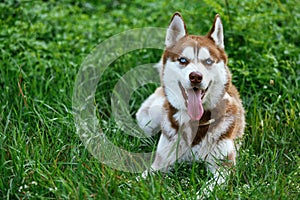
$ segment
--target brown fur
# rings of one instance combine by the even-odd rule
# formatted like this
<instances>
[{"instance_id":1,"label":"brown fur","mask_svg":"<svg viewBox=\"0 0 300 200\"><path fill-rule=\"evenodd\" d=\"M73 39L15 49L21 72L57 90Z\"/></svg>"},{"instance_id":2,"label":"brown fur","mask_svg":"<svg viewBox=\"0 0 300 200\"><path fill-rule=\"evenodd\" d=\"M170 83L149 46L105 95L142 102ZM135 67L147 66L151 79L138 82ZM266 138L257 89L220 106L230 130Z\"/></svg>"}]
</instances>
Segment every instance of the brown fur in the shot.
<instances>
[{"instance_id":1,"label":"brown fur","mask_svg":"<svg viewBox=\"0 0 300 200\"><path fill-rule=\"evenodd\" d=\"M197 132L197 133L192 143L192 147L200 143L201 141L205 136L206 135L209 128L211 124L210 124L203 126L199 126ZM202 117L199 122L199 125L210 120L211 118L211 112L209 111L205 111Z\"/></svg>"},{"instance_id":2,"label":"brown fur","mask_svg":"<svg viewBox=\"0 0 300 200\"><path fill-rule=\"evenodd\" d=\"M176 114L178 110L171 105L168 101L165 101L164 105L163 106L166 111L167 109L168 114L168 118L171 123L172 129L173 127L176 131L177 132L179 128L179 125L177 121L175 120L173 116L175 115L173 114Z\"/></svg>"}]
</instances>

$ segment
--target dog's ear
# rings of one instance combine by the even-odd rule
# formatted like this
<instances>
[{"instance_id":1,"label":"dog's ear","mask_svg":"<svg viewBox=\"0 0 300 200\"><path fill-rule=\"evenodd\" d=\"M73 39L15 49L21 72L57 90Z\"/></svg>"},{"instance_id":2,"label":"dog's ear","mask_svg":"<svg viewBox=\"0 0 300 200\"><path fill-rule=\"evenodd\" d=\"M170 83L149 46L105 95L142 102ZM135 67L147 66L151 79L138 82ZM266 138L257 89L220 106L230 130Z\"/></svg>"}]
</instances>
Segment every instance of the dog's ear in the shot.
<instances>
[{"instance_id":1,"label":"dog's ear","mask_svg":"<svg viewBox=\"0 0 300 200\"><path fill-rule=\"evenodd\" d=\"M213 26L208 34L208 38L209 37L214 41L216 45L223 49L224 49L224 42L223 27L220 16L219 15L218 13L215 17Z\"/></svg>"},{"instance_id":2,"label":"dog's ear","mask_svg":"<svg viewBox=\"0 0 300 200\"><path fill-rule=\"evenodd\" d=\"M166 35L165 44L167 48L173 46L176 42L187 34L187 33L186 29L185 24L181 15L179 12L176 12L173 16L170 23L168 28L167 31Z\"/></svg>"}]
</instances>

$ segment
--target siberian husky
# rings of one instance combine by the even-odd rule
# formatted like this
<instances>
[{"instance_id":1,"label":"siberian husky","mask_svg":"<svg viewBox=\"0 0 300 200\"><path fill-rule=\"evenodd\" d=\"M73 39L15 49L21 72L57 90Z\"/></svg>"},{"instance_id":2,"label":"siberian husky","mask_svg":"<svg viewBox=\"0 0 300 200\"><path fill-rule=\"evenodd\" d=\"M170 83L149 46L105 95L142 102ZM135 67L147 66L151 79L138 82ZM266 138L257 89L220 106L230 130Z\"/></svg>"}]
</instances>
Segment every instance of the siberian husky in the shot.
<instances>
[{"instance_id":1,"label":"siberian husky","mask_svg":"<svg viewBox=\"0 0 300 200\"><path fill-rule=\"evenodd\" d=\"M145 100L136 115L139 126L149 135L156 133L158 129L162 132L159 140L155 157L150 169L144 172L141 176L146 177L154 171L167 171L175 162L197 160L205 161L207 167L212 173L214 178L208 182L211 191L216 184L220 184L225 182L229 167L235 165L237 152L240 145L237 139L243 135L245 125L244 110L237 90L231 81L231 74L227 66L228 59L224 49L223 30L223 26L219 15L216 15L211 30L204 36L189 35L186 30L186 26L180 13L176 12L173 16L167 30L165 41L165 49L160 62L161 67L160 71L161 87L157 88L155 92Z\"/></svg>"}]
</instances>

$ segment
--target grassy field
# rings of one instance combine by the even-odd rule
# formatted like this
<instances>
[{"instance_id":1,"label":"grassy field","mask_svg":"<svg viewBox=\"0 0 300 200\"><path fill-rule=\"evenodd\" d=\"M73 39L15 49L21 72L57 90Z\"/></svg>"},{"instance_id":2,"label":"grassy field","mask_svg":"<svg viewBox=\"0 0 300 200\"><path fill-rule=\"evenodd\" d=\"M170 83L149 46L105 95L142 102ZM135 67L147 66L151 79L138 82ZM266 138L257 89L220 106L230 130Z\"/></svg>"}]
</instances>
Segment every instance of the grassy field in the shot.
<instances>
[{"instance_id":1,"label":"grassy field","mask_svg":"<svg viewBox=\"0 0 300 200\"><path fill-rule=\"evenodd\" d=\"M101 163L88 152L76 132L72 111L72 98L75 79L82 62L97 44L114 35L133 28L152 27L166 28L174 11L180 11L184 17L189 33L196 34L207 34L216 13L221 15L225 31L225 44L229 59L229 66L233 74L233 81L239 89L245 107L247 126L235 173L231 175L229 182L224 188L218 186L213 192L210 199L300 199L300 193L300 64L300 6L297 0L266 1L260 0L227 1L193 0L188 3L173 1L107 1L37 1L11 1L0 2L0 169L0 199L7 199L195 199L197 191L202 191L206 180L210 177L202 163L178 164L168 175L160 174L138 182L135 174L115 170ZM111 114L110 100L111 92L118 79L129 70L138 65L158 62L161 50L154 49L140 49L122 56L109 66L98 85L95 101L98 107L99 120L106 135L117 145L129 151L142 152L153 148L136 138L131 137L119 130ZM141 103L156 87L152 84L142 88L132 97L130 106L133 116ZM156 142L157 136L152 140Z\"/></svg>"}]
</instances>

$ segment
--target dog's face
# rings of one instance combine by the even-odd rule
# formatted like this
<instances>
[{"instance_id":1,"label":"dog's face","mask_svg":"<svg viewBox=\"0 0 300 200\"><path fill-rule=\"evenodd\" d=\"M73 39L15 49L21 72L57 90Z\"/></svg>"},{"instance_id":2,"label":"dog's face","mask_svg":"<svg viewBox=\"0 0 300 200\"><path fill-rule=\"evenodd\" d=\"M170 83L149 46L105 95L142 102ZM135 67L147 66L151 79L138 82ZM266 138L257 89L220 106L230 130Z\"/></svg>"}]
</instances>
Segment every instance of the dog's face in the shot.
<instances>
[{"instance_id":1,"label":"dog's face","mask_svg":"<svg viewBox=\"0 0 300 200\"><path fill-rule=\"evenodd\" d=\"M224 50L223 37L223 27L219 16L217 15L213 26L210 32L205 36L198 36L188 35L186 31L184 22L180 14L175 13L168 28L165 42L166 48L163 57L162 82L167 99L176 109L187 110L189 115L192 120L199 120L202 116L204 109L210 109L214 108L225 92L225 86L228 82L230 75L227 66L227 57Z\"/></svg>"}]
</instances>

